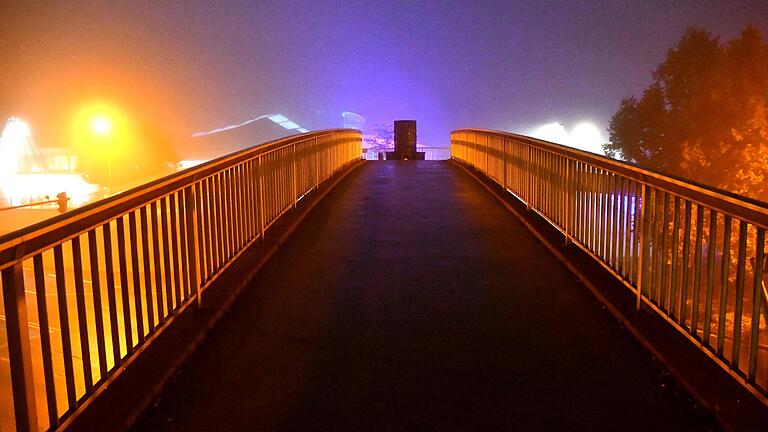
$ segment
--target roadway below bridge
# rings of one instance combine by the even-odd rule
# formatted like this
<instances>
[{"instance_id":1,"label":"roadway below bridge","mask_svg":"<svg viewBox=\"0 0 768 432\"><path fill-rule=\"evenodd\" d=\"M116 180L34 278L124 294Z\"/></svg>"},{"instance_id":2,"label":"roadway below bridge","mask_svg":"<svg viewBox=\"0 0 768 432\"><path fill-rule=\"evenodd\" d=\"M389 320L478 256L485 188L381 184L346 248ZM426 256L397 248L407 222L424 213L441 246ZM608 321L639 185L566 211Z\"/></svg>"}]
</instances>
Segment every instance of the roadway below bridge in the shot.
<instances>
[{"instance_id":1,"label":"roadway below bridge","mask_svg":"<svg viewBox=\"0 0 768 432\"><path fill-rule=\"evenodd\" d=\"M714 427L708 417L696 413L685 398L669 390L669 380L654 361L578 279L492 195L457 165L443 161L368 162L351 173L322 200L297 230L264 267L162 393L154 405L134 427L138 430L517 430L700 430Z\"/></svg>"}]
</instances>

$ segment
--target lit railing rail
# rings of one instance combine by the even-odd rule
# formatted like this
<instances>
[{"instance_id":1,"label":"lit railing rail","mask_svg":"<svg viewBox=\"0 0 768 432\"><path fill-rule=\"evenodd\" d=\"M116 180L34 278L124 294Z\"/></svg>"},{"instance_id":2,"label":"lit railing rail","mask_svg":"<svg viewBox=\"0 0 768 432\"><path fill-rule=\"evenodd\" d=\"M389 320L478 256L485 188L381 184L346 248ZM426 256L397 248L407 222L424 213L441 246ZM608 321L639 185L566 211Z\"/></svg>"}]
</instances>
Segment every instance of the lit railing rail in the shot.
<instances>
[{"instance_id":1,"label":"lit railing rail","mask_svg":"<svg viewBox=\"0 0 768 432\"><path fill-rule=\"evenodd\" d=\"M467 163L482 172L509 191L562 232L567 240L579 246L610 271L636 294L638 308L641 301L664 317L765 403L768 386L768 331L766 327L765 252L765 232L768 225L768 204L665 175L600 156L524 136L487 130L463 129L451 133L451 158Z\"/></svg>"},{"instance_id":2,"label":"lit railing rail","mask_svg":"<svg viewBox=\"0 0 768 432\"><path fill-rule=\"evenodd\" d=\"M4 339L0 345L0 357L10 360L0 363L0 429L34 430L55 429L111 380L120 369L184 308L201 300L201 293L250 245L263 236L266 230L301 198L347 164L361 158L361 133L354 130L336 129L293 136L231 154L78 209L34 226L0 237L0 264L4 321L0 328Z\"/></svg>"}]
</instances>

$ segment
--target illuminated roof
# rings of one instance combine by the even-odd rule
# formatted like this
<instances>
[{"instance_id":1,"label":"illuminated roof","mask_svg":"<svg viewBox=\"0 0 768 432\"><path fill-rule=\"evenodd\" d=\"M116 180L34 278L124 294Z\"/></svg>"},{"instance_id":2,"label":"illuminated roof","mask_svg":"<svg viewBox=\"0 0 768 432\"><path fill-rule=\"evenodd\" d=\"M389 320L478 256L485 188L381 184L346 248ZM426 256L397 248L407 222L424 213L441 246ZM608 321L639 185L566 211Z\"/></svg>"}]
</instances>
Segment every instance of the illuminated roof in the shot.
<instances>
[{"instance_id":1,"label":"illuminated roof","mask_svg":"<svg viewBox=\"0 0 768 432\"><path fill-rule=\"evenodd\" d=\"M308 132L308 129L302 127L282 114L276 113L278 114L266 114L243 122L239 124L231 125L215 129L205 132L198 132L191 135L194 137L210 135L239 128L261 120L266 119L278 125L287 130L302 133Z\"/></svg>"}]
</instances>

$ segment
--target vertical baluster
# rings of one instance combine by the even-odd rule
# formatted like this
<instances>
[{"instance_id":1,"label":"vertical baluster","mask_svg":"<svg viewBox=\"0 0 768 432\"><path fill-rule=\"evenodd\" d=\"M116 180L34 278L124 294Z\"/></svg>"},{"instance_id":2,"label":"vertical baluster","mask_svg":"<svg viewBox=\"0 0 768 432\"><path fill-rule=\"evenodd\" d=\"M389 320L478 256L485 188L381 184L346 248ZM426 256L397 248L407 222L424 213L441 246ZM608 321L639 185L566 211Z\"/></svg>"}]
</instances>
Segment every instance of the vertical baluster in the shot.
<instances>
[{"instance_id":1,"label":"vertical baluster","mask_svg":"<svg viewBox=\"0 0 768 432\"><path fill-rule=\"evenodd\" d=\"M595 186L595 168L588 165L587 170L587 207L586 218L588 231L587 236L587 243L588 249L594 252L595 228L596 223L595 219L594 208L595 196L594 192Z\"/></svg>"},{"instance_id":2,"label":"vertical baluster","mask_svg":"<svg viewBox=\"0 0 768 432\"><path fill-rule=\"evenodd\" d=\"M158 324L163 323L167 315L164 311L163 300L163 284L162 265L160 255L160 242L159 231L158 210L157 201L153 201L150 205L150 216L152 252L152 268L154 277L155 291L155 301L157 309Z\"/></svg>"},{"instance_id":3,"label":"vertical baluster","mask_svg":"<svg viewBox=\"0 0 768 432\"><path fill-rule=\"evenodd\" d=\"M650 232L648 239L652 246L651 250L650 261L647 266L651 267L647 286L648 290L648 298L657 304L659 303L658 294L658 287L655 276L659 271L658 267L659 245L659 221L660 211L659 209L661 201L658 197L662 193L657 189L653 190L652 206L647 209L653 211Z\"/></svg>"},{"instance_id":4,"label":"vertical baluster","mask_svg":"<svg viewBox=\"0 0 768 432\"><path fill-rule=\"evenodd\" d=\"M68 310L62 246L57 244L54 248L54 263L60 326L62 345L63 362L65 375L65 383L68 406L71 409L77 406L77 400L74 375L73 355L71 343L71 336ZM5 279L6 275L4 271L3 276L3 289L8 284ZM7 304L6 309L6 314L8 314L9 309ZM34 407L34 400L32 403L29 407Z\"/></svg>"},{"instance_id":5,"label":"vertical baluster","mask_svg":"<svg viewBox=\"0 0 768 432\"><path fill-rule=\"evenodd\" d=\"M150 231L147 214L147 208L145 206L140 208L141 240L145 301L146 305L142 304L139 284L135 282L134 290L138 289L135 295L135 301L138 317L142 309L146 308L146 312L148 324L147 333L153 333L155 326L155 322L160 323L162 320L162 310L158 310L156 316L154 310L155 310L152 291L152 282L151 263L149 233ZM135 226L135 211L133 216L129 215L129 223L132 219ZM138 244L135 251L138 257ZM139 335L143 333L139 326ZM142 341L143 336L140 336L140 341ZM134 242L132 240L132 248ZM138 262L136 267L138 268Z\"/></svg>"},{"instance_id":6,"label":"vertical baluster","mask_svg":"<svg viewBox=\"0 0 768 432\"><path fill-rule=\"evenodd\" d=\"M607 179L607 172L603 170L600 170L598 180L598 204L597 208L598 226L598 236L597 253L603 262L608 262L606 251L607 237L608 228L607 227L607 214L608 212L606 199Z\"/></svg>"},{"instance_id":7,"label":"vertical baluster","mask_svg":"<svg viewBox=\"0 0 768 432\"><path fill-rule=\"evenodd\" d=\"M634 209L633 230L632 246L633 250L633 258L632 262L633 270L633 282L638 283L641 277L641 268L640 264L642 239L643 217L644 213L641 211L645 205L644 198L645 200L645 186L634 181L633 190L634 201L633 205ZM638 290L638 294L640 294L641 290Z\"/></svg>"},{"instance_id":8,"label":"vertical baluster","mask_svg":"<svg viewBox=\"0 0 768 432\"><path fill-rule=\"evenodd\" d=\"M672 241L672 245L671 249L672 253L670 287L670 301L669 312L670 316L674 318L678 317L677 311L678 281L681 279L678 277L679 269L678 265L679 247L680 225L680 198L675 196L673 212L674 214L673 220Z\"/></svg>"},{"instance_id":9,"label":"vertical baluster","mask_svg":"<svg viewBox=\"0 0 768 432\"><path fill-rule=\"evenodd\" d=\"M738 370L739 366L741 342L741 327L743 308L743 302L745 278L746 257L747 237L747 223L744 221L739 221L738 252L736 283L736 291L733 330L732 366Z\"/></svg>"},{"instance_id":10,"label":"vertical baluster","mask_svg":"<svg viewBox=\"0 0 768 432\"><path fill-rule=\"evenodd\" d=\"M114 367L118 366L121 362L119 330L117 311L115 278L114 273L111 232L111 223L106 223L102 228L102 235L104 242L104 246L106 285L110 323L110 333Z\"/></svg>"},{"instance_id":11,"label":"vertical baluster","mask_svg":"<svg viewBox=\"0 0 768 432\"><path fill-rule=\"evenodd\" d=\"M618 218L616 222L617 226L617 237L616 270L618 274L626 278L625 261L625 241L626 231L625 227L626 209L626 179L622 176L618 176L617 190L617 201L616 203Z\"/></svg>"},{"instance_id":12,"label":"vertical baluster","mask_svg":"<svg viewBox=\"0 0 768 432\"><path fill-rule=\"evenodd\" d=\"M632 280L632 245L631 241L632 235L632 206L632 181L629 179L624 179L624 197L622 198L624 213L624 231L621 249L624 258L623 269L624 279L628 280Z\"/></svg>"},{"instance_id":13,"label":"vertical baluster","mask_svg":"<svg viewBox=\"0 0 768 432\"><path fill-rule=\"evenodd\" d=\"M716 352L721 358L724 354L724 347L726 323L726 315L729 279L730 252L731 248L730 244L731 240L732 218L730 215L724 215L723 251L721 257L721 268L718 313L718 326L717 347Z\"/></svg>"},{"instance_id":14,"label":"vertical baluster","mask_svg":"<svg viewBox=\"0 0 768 432\"><path fill-rule=\"evenodd\" d=\"M47 299L47 293L45 281L43 260L42 254L38 254L33 257L33 267L35 283L35 288L37 296L37 308L40 330L41 350L42 354L43 370L49 425L49 429L54 429L58 424L58 415L53 366L51 343L50 326L48 318Z\"/></svg>"},{"instance_id":15,"label":"vertical baluster","mask_svg":"<svg viewBox=\"0 0 768 432\"><path fill-rule=\"evenodd\" d=\"M182 289L184 292L184 299L189 298L192 294L192 289L189 283L189 271L187 251L188 250L187 245L188 239L192 237L193 233L189 231L186 223L187 219L186 200L186 196L182 190L178 195L179 227L180 256L181 264L181 271ZM196 183L199 185L202 183Z\"/></svg>"},{"instance_id":16,"label":"vertical baluster","mask_svg":"<svg viewBox=\"0 0 768 432\"><path fill-rule=\"evenodd\" d=\"M173 283L176 301L176 307L178 308L181 304L183 300L183 295L181 287L181 269L179 259L179 238L180 236L178 220L178 215L177 192L170 195L170 200L169 204L170 208L170 216L171 248L173 272L174 279Z\"/></svg>"},{"instance_id":17,"label":"vertical baluster","mask_svg":"<svg viewBox=\"0 0 768 432\"><path fill-rule=\"evenodd\" d=\"M238 249L242 249L247 242L249 238L248 232L247 205L246 199L247 195L247 189L248 185L246 179L246 175L245 171L247 164L242 162L237 168L237 180L238 202L238 216L239 230Z\"/></svg>"},{"instance_id":18,"label":"vertical baluster","mask_svg":"<svg viewBox=\"0 0 768 432\"><path fill-rule=\"evenodd\" d=\"M95 228L88 232L89 262L91 277L91 281L93 300L94 317L96 334L97 350L99 365L100 380L104 379L108 372L106 361L105 337L104 324L102 310L102 304L100 278L98 259L98 250L96 230Z\"/></svg>"},{"instance_id":19,"label":"vertical baluster","mask_svg":"<svg viewBox=\"0 0 768 432\"><path fill-rule=\"evenodd\" d=\"M232 255L236 254L239 250L240 246L240 239L239 241L241 227L240 222L240 208L239 195L238 172L238 167L233 167L230 171L230 212L232 219Z\"/></svg>"},{"instance_id":20,"label":"vertical baluster","mask_svg":"<svg viewBox=\"0 0 768 432\"><path fill-rule=\"evenodd\" d=\"M71 240L72 244L72 254L74 277L77 318L78 323L80 340L81 360L86 394L89 394L93 389L93 378L91 365L90 348L88 333L88 327L85 302L85 296L83 278L82 257L79 237L75 237Z\"/></svg>"},{"instance_id":21,"label":"vertical baluster","mask_svg":"<svg viewBox=\"0 0 768 432\"><path fill-rule=\"evenodd\" d=\"M714 285L715 261L716 247L717 225L718 218L717 213L714 209L709 209L709 236L707 248L707 264L706 279L707 277L705 304L705 313L703 327L703 340L705 345L710 346L711 328L711 321Z\"/></svg>"},{"instance_id":22,"label":"vertical baluster","mask_svg":"<svg viewBox=\"0 0 768 432\"><path fill-rule=\"evenodd\" d=\"M23 271L23 263L19 261L1 272L6 334L8 349L10 373L11 389L17 431L33 431L38 430L34 380L33 373L32 358Z\"/></svg>"},{"instance_id":23,"label":"vertical baluster","mask_svg":"<svg viewBox=\"0 0 768 432\"><path fill-rule=\"evenodd\" d=\"M258 194L260 230L261 235L263 240L265 234L266 224L265 217L266 211L265 206L266 201L264 195L264 184L265 170L263 156L258 156L258 168L257 172L258 178ZM320 167L319 155L316 154L316 159L318 166L316 186L319 184L320 174Z\"/></svg>"},{"instance_id":24,"label":"vertical baluster","mask_svg":"<svg viewBox=\"0 0 768 432\"><path fill-rule=\"evenodd\" d=\"M163 274L165 302L167 313L170 316L173 310L173 287L171 261L172 248L170 240L168 214L168 205L169 197L165 196L157 201L160 207L160 227L161 236L160 240L162 251Z\"/></svg>"},{"instance_id":25,"label":"vertical baluster","mask_svg":"<svg viewBox=\"0 0 768 432\"><path fill-rule=\"evenodd\" d=\"M197 226L197 236L202 248L197 254L202 254L200 264L201 283L207 279L209 275L213 274L218 265L219 255L219 243L218 238L215 233L219 222L216 216L215 203L215 176L211 176L198 182L196 194L191 196L196 202L191 204L197 205L198 211L196 212Z\"/></svg>"},{"instance_id":26,"label":"vertical baluster","mask_svg":"<svg viewBox=\"0 0 768 432\"><path fill-rule=\"evenodd\" d=\"M229 255L230 259L238 250L238 207L236 178L236 166L226 171L227 175L228 194L227 209L230 222L230 250Z\"/></svg>"},{"instance_id":27,"label":"vertical baluster","mask_svg":"<svg viewBox=\"0 0 768 432\"><path fill-rule=\"evenodd\" d=\"M619 265L619 255L618 246L620 237L619 236L620 231L619 226L619 206L621 178L617 175L613 174L611 176L612 180L611 193L611 212L612 216L611 229L611 262L612 268L616 271L618 271Z\"/></svg>"},{"instance_id":28,"label":"vertical baluster","mask_svg":"<svg viewBox=\"0 0 768 432\"><path fill-rule=\"evenodd\" d=\"M750 336L749 365L748 370L748 382L755 383L759 347L760 319L762 302L763 272L763 268L765 256L764 252L765 232L765 228L757 228L755 252L756 255L753 267L753 279L752 306Z\"/></svg>"},{"instance_id":29,"label":"vertical baluster","mask_svg":"<svg viewBox=\"0 0 768 432\"><path fill-rule=\"evenodd\" d=\"M669 267L667 263L668 249L669 226L670 206L670 194L665 192L663 202L662 228L661 251L661 265L660 286L661 290L660 299L660 304L663 310L667 311L669 306L669 300L668 295L670 291L668 288L668 275ZM671 253L676 253L676 250Z\"/></svg>"},{"instance_id":30,"label":"vertical baluster","mask_svg":"<svg viewBox=\"0 0 768 432\"><path fill-rule=\"evenodd\" d=\"M690 240L691 230L692 208L691 201L685 199L684 227L684 231L682 257L682 284L681 289L679 323L686 328L687 301L688 293L688 289L690 281L690 271L689 267L690 255Z\"/></svg>"},{"instance_id":31,"label":"vertical baluster","mask_svg":"<svg viewBox=\"0 0 768 432\"><path fill-rule=\"evenodd\" d=\"M648 274L649 270L649 262L650 242L649 233L651 222L651 210L653 207L652 190L650 186L646 185L641 185L642 189L640 201L641 201L641 222L639 242L642 251L638 261L639 277L637 284L637 293L636 308L640 310L641 300L643 289L647 291L648 298L650 299L650 287Z\"/></svg>"},{"instance_id":32,"label":"vertical baluster","mask_svg":"<svg viewBox=\"0 0 768 432\"><path fill-rule=\"evenodd\" d=\"M199 258L199 238L200 216L197 210L199 201L197 197L200 195L199 188L200 182L189 186L184 189L185 219L185 230L190 236L187 242L187 251L188 272L190 291L196 293L198 306L201 306L202 302L200 291L200 278L198 272L200 259Z\"/></svg>"},{"instance_id":33,"label":"vertical baluster","mask_svg":"<svg viewBox=\"0 0 768 432\"><path fill-rule=\"evenodd\" d=\"M224 212L222 211L223 201L223 192L221 173L213 177L215 188L214 197L215 217L216 221L215 232L215 240L217 247L217 261L214 270L215 272L219 269L226 259L225 250L226 252L226 238L224 228L227 222L224 218Z\"/></svg>"},{"instance_id":34,"label":"vertical baluster","mask_svg":"<svg viewBox=\"0 0 768 432\"><path fill-rule=\"evenodd\" d=\"M137 324L136 324L138 339L138 343L143 343L144 339L144 328L143 305L141 293L141 277L139 261L137 226L135 212L131 211L128 215L129 223L129 238L131 254L132 278L133 283L134 303ZM147 310L147 332L150 333L154 327L153 313L151 306ZM142 217L142 238L146 237L146 218ZM148 274L147 267L147 261L145 261L145 274ZM145 287L148 289L149 285L145 283ZM146 241L142 244L146 245ZM151 305L151 301L147 303ZM148 296L147 299L152 298Z\"/></svg>"},{"instance_id":35,"label":"vertical baluster","mask_svg":"<svg viewBox=\"0 0 768 432\"><path fill-rule=\"evenodd\" d=\"M133 344L129 294L128 287L128 279L126 257L125 233L123 216L116 219L117 225L118 249L118 261L121 284L121 299L123 316L124 330L124 337L127 354L133 353Z\"/></svg>"},{"instance_id":36,"label":"vertical baluster","mask_svg":"<svg viewBox=\"0 0 768 432\"><path fill-rule=\"evenodd\" d=\"M704 209L701 205L697 205L696 231L694 257L694 281L692 307L691 334L695 337L697 337L698 322L699 314L699 307L701 279L701 265L702 253L703 225Z\"/></svg>"}]
</instances>

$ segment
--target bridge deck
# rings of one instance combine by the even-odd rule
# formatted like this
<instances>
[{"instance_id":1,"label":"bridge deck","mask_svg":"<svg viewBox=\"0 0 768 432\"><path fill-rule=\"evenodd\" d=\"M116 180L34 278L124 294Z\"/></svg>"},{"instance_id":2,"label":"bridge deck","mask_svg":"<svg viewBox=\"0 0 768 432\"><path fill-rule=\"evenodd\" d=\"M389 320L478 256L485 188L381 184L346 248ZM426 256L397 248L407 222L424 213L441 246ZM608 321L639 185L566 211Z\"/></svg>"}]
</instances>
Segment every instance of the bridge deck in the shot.
<instances>
[{"instance_id":1,"label":"bridge deck","mask_svg":"<svg viewBox=\"0 0 768 432\"><path fill-rule=\"evenodd\" d=\"M337 429L351 430L474 429L503 428L549 430L568 425L570 429L623 430L684 430L701 428L684 403L662 389L662 377L649 357L582 285L507 211L476 182L450 162L371 162L356 170L333 190L268 264L166 390L157 405L141 420L138 429L206 430Z\"/></svg>"}]
</instances>

